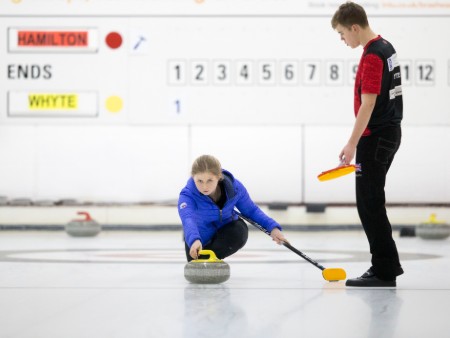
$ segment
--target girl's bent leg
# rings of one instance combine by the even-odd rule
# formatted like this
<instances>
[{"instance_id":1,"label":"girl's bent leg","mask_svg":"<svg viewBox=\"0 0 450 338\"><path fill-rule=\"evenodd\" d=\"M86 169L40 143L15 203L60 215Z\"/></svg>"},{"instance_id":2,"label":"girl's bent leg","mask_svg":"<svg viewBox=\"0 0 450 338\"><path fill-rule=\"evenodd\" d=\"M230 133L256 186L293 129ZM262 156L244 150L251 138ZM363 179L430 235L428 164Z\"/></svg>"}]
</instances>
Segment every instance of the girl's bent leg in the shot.
<instances>
[{"instance_id":1,"label":"girl's bent leg","mask_svg":"<svg viewBox=\"0 0 450 338\"><path fill-rule=\"evenodd\" d=\"M229 256L233 254L242 248L246 244L248 237L248 228L245 222L239 219L231 222L219 229L216 235L208 245L206 245L204 249L208 249L213 251L219 259L222 259Z\"/></svg>"}]
</instances>

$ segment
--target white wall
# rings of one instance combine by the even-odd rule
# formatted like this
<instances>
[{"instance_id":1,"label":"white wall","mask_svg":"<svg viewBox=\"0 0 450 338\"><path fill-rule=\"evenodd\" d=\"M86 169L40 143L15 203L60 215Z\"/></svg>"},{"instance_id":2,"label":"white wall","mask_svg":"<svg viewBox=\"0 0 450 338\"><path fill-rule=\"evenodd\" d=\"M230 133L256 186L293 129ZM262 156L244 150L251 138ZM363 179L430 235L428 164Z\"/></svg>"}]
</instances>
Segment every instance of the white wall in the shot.
<instances>
[{"instance_id":1,"label":"white wall","mask_svg":"<svg viewBox=\"0 0 450 338\"><path fill-rule=\"evenodd\" d=\"M290 203L339 202L354 202L354 182L352 176L324 183L315 178L320 172L337 165L339 153L349 136L353 121L353 66L358 62L362 49L350 50L330 27L330 18L335 9L335 2L319 2L327 5L307 7L306 2L290 1L282 9L276 1L262 1L257 13L245 5L225 9L220 2L199 6L164 3L155 13L149 1L139 10L120 1L107 8L98 3L71 6L34 7L33 2L14 6L5 4L0 19L0 194L9 198L27 197L35 200L71 198L97 202L161 202L176 199L189 174L190 165L195 157L204 153L213 154L247 186L254 200L261 202L281 201ZM388 178L388 201L399 203L450 203L450 114L448 106L450 91L450 44L437 40L437 32L450 32L450 10L440 9L438 15L432 8L400 9L383 7L383 2L374 1L380 6L367 8L373 29L395 44L402 67L404 87L404 140ZM97 38L94 50L75 52L62 48L50 51L43 48L21 50L11 42L10 29L45 30L63 30L67 28L94 31ZM73 93L81 98L88 91L95 98L90 107L94 115L86 118L76 111L53 110L46 112L27 108L27 95L34 93ZM51 79L18 76L17 66L27 67L51 67ZM120 32L124 43L117 49L110 49L104 39L112 32ZM120 98L124 106L115 113L106 103L113 97ZM227 67L228 81L218 82L220 63ZM249 66L249 84L241 75L243 65ZM178 81L173 70L178 65L183 76ZM202 80L196 80L199 66L203 67ZM264 69L270 71L270 79L264 79ZM140 37L146 40L135 49Z\"/></svg>"}]
</instances>

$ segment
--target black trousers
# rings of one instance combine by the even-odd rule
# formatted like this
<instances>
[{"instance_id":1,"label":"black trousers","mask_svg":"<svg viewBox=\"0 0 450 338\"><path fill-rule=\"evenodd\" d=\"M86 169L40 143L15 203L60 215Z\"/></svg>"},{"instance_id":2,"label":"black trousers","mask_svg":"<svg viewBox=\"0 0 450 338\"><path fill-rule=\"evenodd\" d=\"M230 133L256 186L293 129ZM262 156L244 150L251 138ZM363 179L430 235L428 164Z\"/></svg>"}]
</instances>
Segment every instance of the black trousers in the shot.
<instances>
[{"instance_id":1,"label":"black trousers","mask_svg":"<svg viewBox=\"0 0 450 338\"><path fill-rule=\"evenodd\" d=\"M380 279L391 280L404 272L400 264L397 248L392 236L392 228L386 212L385 203L385 192L386 176L401 142L401 127L391 127L383 130L377 134L366 137L361 137L357 147L356 157L355 162L361 165L361 171L356 173L356 192L357 210L370 246L370 251L372 255L372 270Z\"/></svg>"},{"instance_id":2,"label":"black trousers","mask_svg":"<svg viewBox=\"0 0 450 338\"><path fill-rule=\"evenodd\" d=\"M203 246L203 249L212 250L216 255L219 259L223 259L233 254L242 248L246 244L248 237L248 228L245 222L240 219L239 220L233 221L227 224L218 230L216 234L208 244ZM185 241L185 247L186 255L188 262L194 259L189 255L190 248Z\"/></svg>"}]
</instances>

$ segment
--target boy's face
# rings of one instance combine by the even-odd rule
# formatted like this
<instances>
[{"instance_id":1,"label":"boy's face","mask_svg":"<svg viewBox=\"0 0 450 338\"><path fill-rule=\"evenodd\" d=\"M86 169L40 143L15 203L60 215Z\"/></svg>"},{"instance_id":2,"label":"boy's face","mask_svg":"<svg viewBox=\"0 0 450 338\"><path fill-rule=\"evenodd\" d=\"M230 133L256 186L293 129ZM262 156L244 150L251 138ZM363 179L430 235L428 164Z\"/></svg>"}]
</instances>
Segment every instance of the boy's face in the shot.
<instances>
[{"instance_id":1,"label":"boy's face","mask_svg":"<svg viewBox=\"0 0 450 338\"><path fill-rule=\"evenodd\" d=\"M219 181L219 177L211 173L207 172L203 173L200 173L193 176L194 181L197 188L201 193L207 196L214 192L215 191Z\"/></svg>"},{"instance_id":2,"label":"boy's face","mask_svg":"<svg viewBox=\"0 0 450 338\"><path fill-rule=\"evenodd\" d=\"M339 25L336 26L336 30L339 34L341 38L341 40L345 42L347 46L351 47L352 49L357 47L360 45L359 34L359 26L357 25L353 25L349 28L343 26L339 24Z\"/></svg>"}]
</instances>

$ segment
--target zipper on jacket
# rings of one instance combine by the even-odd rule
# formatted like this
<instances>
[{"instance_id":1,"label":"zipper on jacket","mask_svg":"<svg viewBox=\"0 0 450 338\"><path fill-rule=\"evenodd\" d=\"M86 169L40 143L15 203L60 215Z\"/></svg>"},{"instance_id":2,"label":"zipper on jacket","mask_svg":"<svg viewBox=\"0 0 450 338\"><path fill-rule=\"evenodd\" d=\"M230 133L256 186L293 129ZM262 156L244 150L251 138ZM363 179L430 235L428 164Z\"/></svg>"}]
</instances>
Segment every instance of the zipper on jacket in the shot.
<instances>
[{"instance_id":1,"label":"zipper on jacket","mask_svg":"<svg viewBox=\"0 0 450 338\"><path fill-rule=\"evenodd\" d=\"M219 209L220 216L219 221L220 219L220 223L222 223L222 209Z\"/></svg>"}]
</instances>

